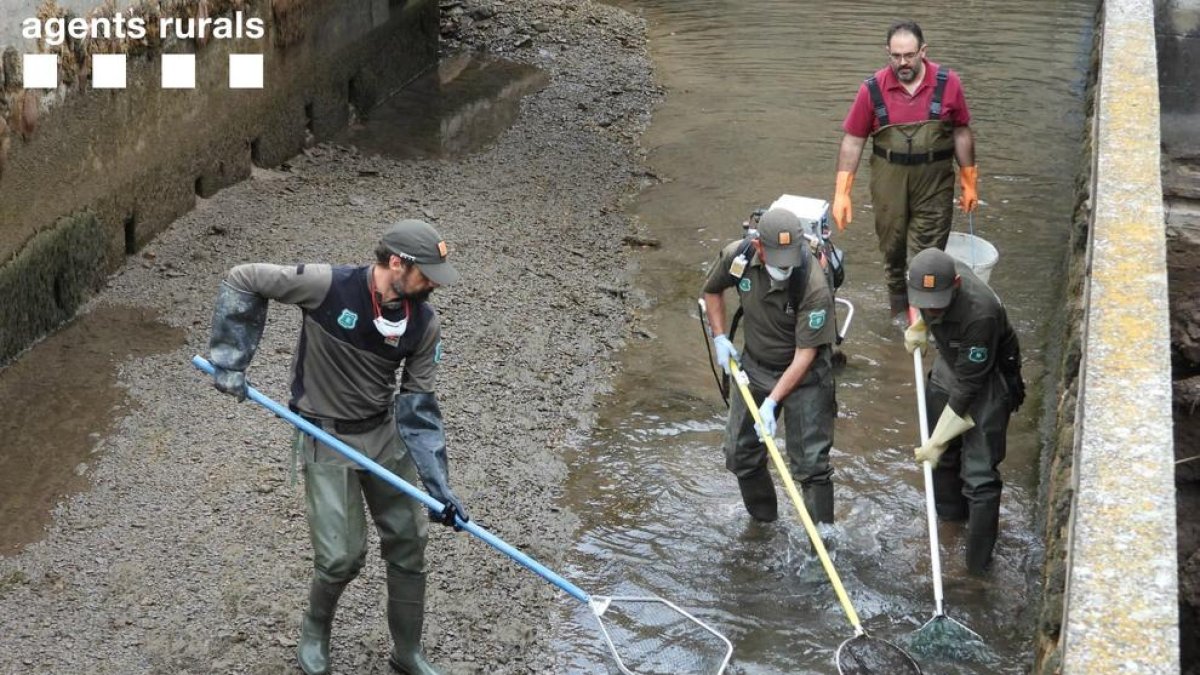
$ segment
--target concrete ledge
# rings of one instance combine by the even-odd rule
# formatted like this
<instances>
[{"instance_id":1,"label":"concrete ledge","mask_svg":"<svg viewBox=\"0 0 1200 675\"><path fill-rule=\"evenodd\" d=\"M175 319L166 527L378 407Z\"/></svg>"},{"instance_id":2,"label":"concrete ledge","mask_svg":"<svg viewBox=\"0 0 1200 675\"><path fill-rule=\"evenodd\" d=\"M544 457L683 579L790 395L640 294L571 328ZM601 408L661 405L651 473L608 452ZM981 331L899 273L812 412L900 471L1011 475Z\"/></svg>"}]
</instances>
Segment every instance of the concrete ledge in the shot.
<instances>
[{"instance_id":1,"label":"concrete ledge","mask_svg":"<svg viewBox=\"0 0 1200 675\"><path fill-rule=\"evenodd\" d=\"M1179 673L1178 596L1165 230L1160 173L1159 103L1153 0L1109 0L1105 1L1094 138L1093 203L1082 359L1073 478L1075 498L1072 511L1063 638L1063 673Z\"/></svg>"}]
</instances>

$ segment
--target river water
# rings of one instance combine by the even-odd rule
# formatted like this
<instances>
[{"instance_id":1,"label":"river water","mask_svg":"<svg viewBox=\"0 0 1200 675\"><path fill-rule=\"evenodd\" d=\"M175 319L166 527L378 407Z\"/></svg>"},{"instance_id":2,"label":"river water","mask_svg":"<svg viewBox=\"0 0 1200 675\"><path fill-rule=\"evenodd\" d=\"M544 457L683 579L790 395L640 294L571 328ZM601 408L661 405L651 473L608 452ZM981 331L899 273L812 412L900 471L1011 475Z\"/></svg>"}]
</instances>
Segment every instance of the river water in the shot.
<instances>
[{"instance_id":1,"label":"river water","mask_svg":"<svg viewBox=\"0 0 1200 675\"><path fill-rule=\"evenodd\" d=\"M921 660L926 673L1024 673L1030 667L1042 548L1036 524L1040 417L1044 358L1055 350L1043 337L1057 314L1084 116L1084 90L1096 3L1085 0L925 3L910 17L896 16L896 6L865 2L811 3L790 0L626 0L617 4L644 15L649 25L651 54L666 95L644 139L652 170L664 180L642 192L630 207L647 233L662 243L635 256L634 280L652 304L640 318L643 336L623 350L621 372L599 410L595 434L568 453L572 474L564 500L581 519L577 543L568 556L567 575L593 594L658 595L687 608L728 636L735 648L731 671L742 673L835 673L834 651L853 631L782 490L779 522L766 526L750 522L720 450L725 408L715 388L695 312L705 267L723 244L739 236L748 212L786 193L831 200L841 121L861 80L885 64L884 35L890 21L911 17L923 26L930 58L960 72L972 111L983 203L972 224L956 214L955 230L974 232L999 247L1001 258L990 277L1022 339L1031 396L1010 424L1000 538L992 571L982 580L966 576L962 526L940 526L947 613L981 634L994 654L976 661ZM910 455L918 440L912 363L887 315L887 299L871 216L865 158L854 193L855 220L835 241L847 251L848 277L839 294L857 307L844 348L848 363L838 371L839 416L834 451L837 525L825 532L836 566L867 631L900 644L933 614L933 595L921 476ZM590 613L580 605L565 610L560 654L569 672L601 672L610 667Z\"/></svg>"}]
</instances>

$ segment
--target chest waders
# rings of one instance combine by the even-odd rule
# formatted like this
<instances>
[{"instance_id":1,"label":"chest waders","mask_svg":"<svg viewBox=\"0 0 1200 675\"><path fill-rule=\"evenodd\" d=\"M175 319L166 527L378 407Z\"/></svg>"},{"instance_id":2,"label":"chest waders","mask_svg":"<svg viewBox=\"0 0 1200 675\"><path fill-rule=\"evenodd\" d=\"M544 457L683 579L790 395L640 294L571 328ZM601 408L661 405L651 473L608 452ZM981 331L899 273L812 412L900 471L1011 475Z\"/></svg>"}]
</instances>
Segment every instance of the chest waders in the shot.
<instances>
[{"instance_id":1,"label":"chest waders","mask_svg":"<svg viewBox=\"0 0 1200 675\"><path fill-rule=\"evenodd\" d=\"M879 127L872 135L873 151L870 163L871 171L870 188L874 209L876 231L883 256L891 309L894 314L907 309L906 269L908 258L927 248L944 249L950 232L953 209L954 181L953 162L954 148L952 123L941 119L943 97L949 70L939 67L928 117L925 121L902 124L891 124L878 83L873 76L866 81Z\"/></svg>"}]
</instances>

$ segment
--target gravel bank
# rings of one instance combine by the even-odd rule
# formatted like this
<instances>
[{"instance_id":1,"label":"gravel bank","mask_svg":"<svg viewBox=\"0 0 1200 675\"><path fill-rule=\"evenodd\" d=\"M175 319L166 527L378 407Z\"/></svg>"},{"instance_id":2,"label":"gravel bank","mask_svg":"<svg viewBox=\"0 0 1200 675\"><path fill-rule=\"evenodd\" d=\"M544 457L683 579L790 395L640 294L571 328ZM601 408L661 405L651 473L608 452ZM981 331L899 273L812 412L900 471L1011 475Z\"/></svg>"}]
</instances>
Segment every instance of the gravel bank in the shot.
<instances>
[{"instance_id":1,"label":"gravel bank","mask_svg":"<svg viewBox=\"0 0 1200 675\"><path fill-rule=\"evenodd\" d=\"M461 285L433 295L444 321L445 354L439 392L449 431L453 483L479 522L554 568L571 539L575 518L555 506L567 468L559 457L566 443L588 433L593 398L609 381L611 354L631 332L624 238L632 229L620 206L647 179L637 141L660 94L651 79L642 22L615 8L583 0L509 0L487 4L443 3L443 46L479 50L538 65L552 73L550 86L525 100L519 121L488 150L458 161L398 161L360 156L355 150L325 144L200 203L118 272L93 304L151 307L187 332L186 345L170 354L127 362L119 370L137 412L119 421L92 469L93 488L60 505L45 539L0 562L0 672L81 673L295 673L293 651L311 566L301 484L290 483L289 427L250 403L239 405L213 391L187 358L205 351L214 290L227 268L242 261L366 263L383 223L405 217L427 218L442 229L464 278ZM568 597L473 538L438 528L430 531L431 592L425 642L434 660L454 673L523 673L555 670L547 641ZM343 598L334 630L334 664L336 672L387 673L383 567L373 547L367 567ZM300 315L293 308L275 307L250 376L255 385L282 401Z\"/></svg>"}]
</instances>

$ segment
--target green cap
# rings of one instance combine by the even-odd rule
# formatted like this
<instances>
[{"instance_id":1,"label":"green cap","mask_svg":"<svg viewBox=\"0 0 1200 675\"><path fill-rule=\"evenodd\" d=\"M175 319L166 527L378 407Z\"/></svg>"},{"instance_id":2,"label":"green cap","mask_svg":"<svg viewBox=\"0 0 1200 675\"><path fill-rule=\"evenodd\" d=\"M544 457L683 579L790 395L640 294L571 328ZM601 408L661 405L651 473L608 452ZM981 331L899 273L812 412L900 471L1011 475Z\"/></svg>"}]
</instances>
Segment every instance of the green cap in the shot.
<instances>
[{"instance_id":1,"label":"green cap","mask_svg":"<svg viewBox=\"0 0 1200 675\"><path fill-rule=\"evenodd\" d=\"M953 257L939 249L933 248L923 250L913 257L910 263L908 273L908 294L909 304L920 309L941 309L947 307L952 301L956 280L958 276Z\"/></svg>"},{"instance_id":2,"label":"green cap","mask_svg":"<svg viewBox=\"0 0 1200 675\"><path fill-rule=\"evenodd\" d=\"M415 263L427 278L440 286L452 285L459 280L459 273L447 260L448 248L444 240L433 226L421 220L405 219L391 226L382 237L381 243L394 254L407 261Z\"/></svg>"},{"instance_id":3,"label":"green cap","mask_svg":"<svg viewBox=\"0 0 1200 675\"><path fill-rule=\"evenodd\" d=\"M807 249L807 245L799 217L789 210L781 208L773 208L762 215L757 226L759 240L763 244L766 264L779 268L791 268L801 264Z\"/></svg>"}]
</instances>

